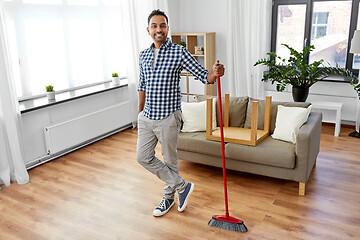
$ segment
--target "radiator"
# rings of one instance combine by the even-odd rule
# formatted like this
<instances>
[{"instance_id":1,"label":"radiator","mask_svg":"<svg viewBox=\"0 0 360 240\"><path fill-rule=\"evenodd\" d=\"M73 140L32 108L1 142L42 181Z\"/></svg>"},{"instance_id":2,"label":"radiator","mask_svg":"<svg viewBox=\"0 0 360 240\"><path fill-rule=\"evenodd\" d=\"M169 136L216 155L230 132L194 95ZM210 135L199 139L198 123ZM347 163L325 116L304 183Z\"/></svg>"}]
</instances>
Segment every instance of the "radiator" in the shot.
<instances>
[{"instance_id":1,"label":"radiator","mask_svg":"<svg viewBox=\"0 0 360 240\"><path fill-rule=\"evenodd\" d=\"M78 146L83 143L120 128L131 122L129 102L125 102L111 107L75 118L70 120L45 127L44 132L47 151L48 154L54 154L61 151Z\"/></svg>"}]
</instances>

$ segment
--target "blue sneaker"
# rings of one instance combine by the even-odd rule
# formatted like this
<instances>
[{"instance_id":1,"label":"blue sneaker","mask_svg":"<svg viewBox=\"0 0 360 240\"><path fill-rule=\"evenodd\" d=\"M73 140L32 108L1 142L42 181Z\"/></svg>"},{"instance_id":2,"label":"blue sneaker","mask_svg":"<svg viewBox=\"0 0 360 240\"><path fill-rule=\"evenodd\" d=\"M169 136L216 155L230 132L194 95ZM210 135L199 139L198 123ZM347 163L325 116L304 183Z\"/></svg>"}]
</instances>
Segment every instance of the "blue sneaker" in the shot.
<instances>
[{"instance_id":1,"label":"blue sneaker","mask_svg":"<svg viewBox=\"0 0 360 240\"><path fill-rule=\"evenodd\" d=\"M194 184L189 182L183 191L178 193L179 201L178 210L179 212L183 212L185 209L189 198L194 189Z\"/></svg>"},{"instance_id":2,"label":"blue sneaker","mask_svg":"<svg viewBox=\"0 0 360 240\"><path fill-rule=\"evenodd\" d=\"M153 215L157 217L162 216L167 213L174 204L174 199L167 199L163 198L159 204L155 209L153 212Z\"/></svg>"}]
</instances>

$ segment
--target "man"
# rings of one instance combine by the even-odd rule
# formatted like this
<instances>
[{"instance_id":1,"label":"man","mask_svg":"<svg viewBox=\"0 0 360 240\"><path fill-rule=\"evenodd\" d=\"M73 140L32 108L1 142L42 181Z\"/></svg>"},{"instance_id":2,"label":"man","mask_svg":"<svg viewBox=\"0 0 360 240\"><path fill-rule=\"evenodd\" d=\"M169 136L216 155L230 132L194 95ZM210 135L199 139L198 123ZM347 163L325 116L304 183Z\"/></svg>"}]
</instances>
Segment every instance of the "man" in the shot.
<instances>
[{"instance_id":1,"label":"man","mask_svg":"<svg viewBox=\"0 0 360 240\"><path fill-rule=\"evenodd\" d=\"M147 31L154 41L151 46L140 53L140 76L138 89L139 95L138 133L137 152L137 161L150 172L154 174L165 183L163 194L163 198L153 212L153 216L161 216L167 213L174 204L174 196L176 191L178 191L179 202L178 203L178 212L184 211L190 196L194 188L194 184L186 181L180 177L178 172L177 143L179 133L182 124L181 109L181 97L179 84L181 70L185 69L204 83L211 84L215 82L217 76L224 76L224 66L217 61L214 65L211 72L203 68L189 52L183 47L173 43L167 38L169 28L167 16L161 10L153 10L148 18L148 24ZM158 141L161 143L164 163L155 156L155 148Z\"/></svg>"}]
</instances>

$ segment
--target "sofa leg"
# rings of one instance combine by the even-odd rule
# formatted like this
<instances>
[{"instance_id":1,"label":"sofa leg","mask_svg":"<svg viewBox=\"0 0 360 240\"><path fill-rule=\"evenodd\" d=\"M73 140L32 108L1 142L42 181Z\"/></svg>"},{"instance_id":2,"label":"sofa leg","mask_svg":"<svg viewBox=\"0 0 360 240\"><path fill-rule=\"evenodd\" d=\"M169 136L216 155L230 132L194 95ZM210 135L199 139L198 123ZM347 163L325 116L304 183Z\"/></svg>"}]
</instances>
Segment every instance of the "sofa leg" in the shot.
<instances>
[{"instance_id":1,"label":"sofa leg","mask_svg":"<svg viewBox=\"0 0 360 240\"><path fill-rule=\"evenodd\" d=\"M300 196L304 196L305 194L305 186L306 184L302 182L299 182L299 194Z\"/></svg>"}]
</instances>

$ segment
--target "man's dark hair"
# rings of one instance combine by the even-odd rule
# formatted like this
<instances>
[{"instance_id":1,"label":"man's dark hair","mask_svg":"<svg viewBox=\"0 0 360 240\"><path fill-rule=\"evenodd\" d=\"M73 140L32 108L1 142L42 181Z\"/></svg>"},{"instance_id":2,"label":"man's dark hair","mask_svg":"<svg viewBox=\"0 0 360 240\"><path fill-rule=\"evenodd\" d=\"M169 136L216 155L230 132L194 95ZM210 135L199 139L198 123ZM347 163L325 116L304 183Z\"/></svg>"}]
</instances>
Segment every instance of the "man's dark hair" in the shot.
<instances>
[{"instance_id":1,"label":"man's dark hair","mask_svg":"<svg viewBox=\"0 0 360 240\"><path fill-rule=\"evenodd\" d=\"M167 25L168 23L168 18L164 12L158 9L157 10L153 10L148 17L148 24L149 24L152 17L158 15L164 16L166 20Z\"/></svg>"}]
</instances>

